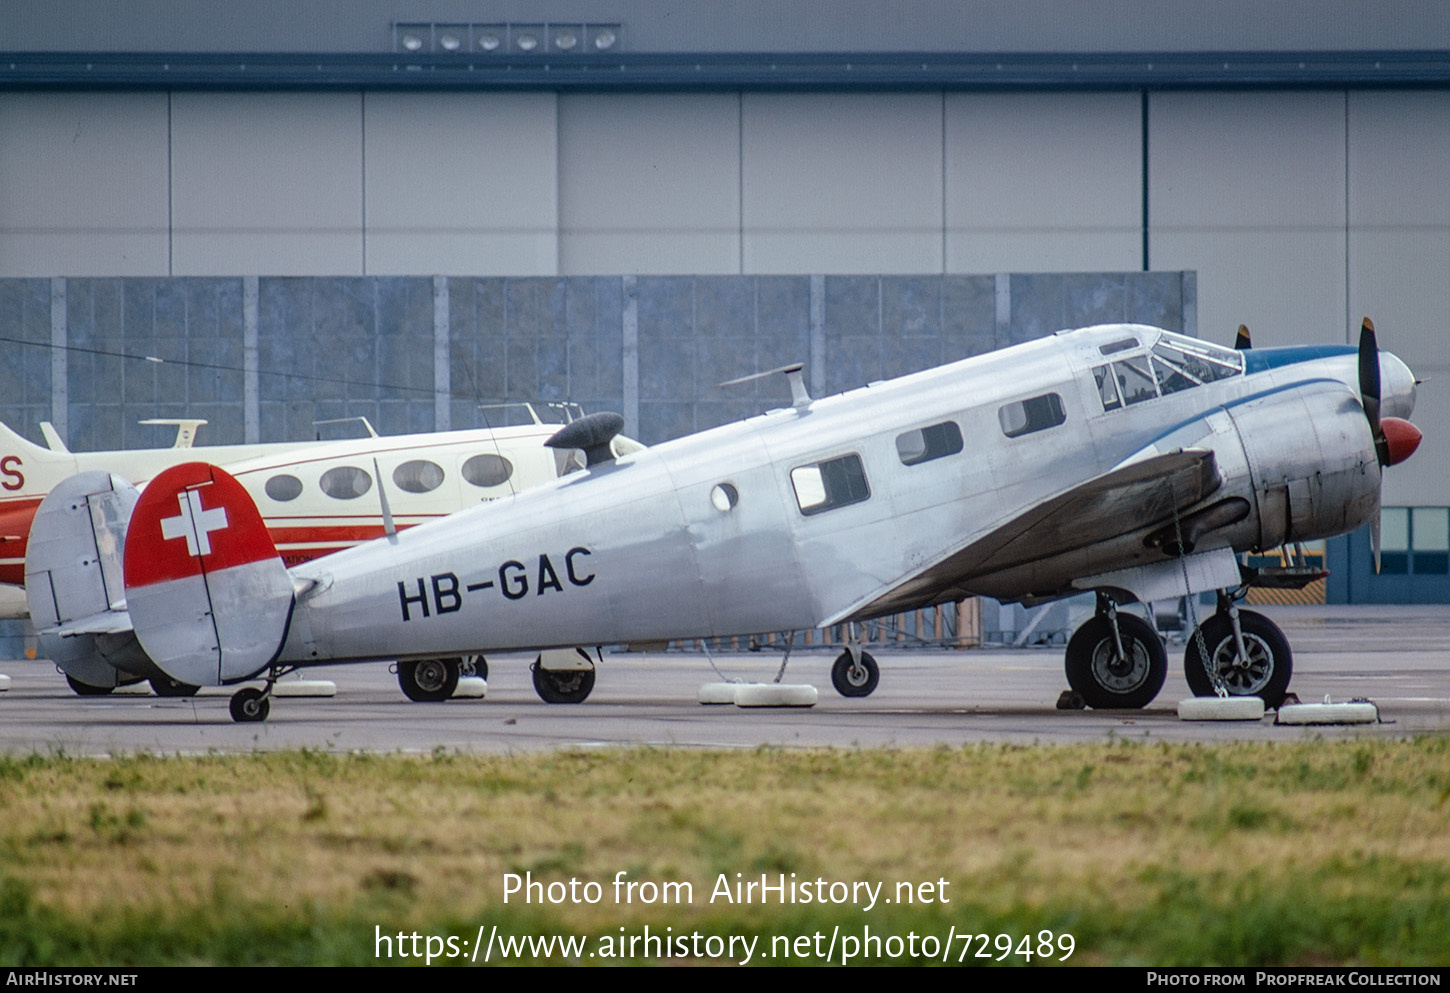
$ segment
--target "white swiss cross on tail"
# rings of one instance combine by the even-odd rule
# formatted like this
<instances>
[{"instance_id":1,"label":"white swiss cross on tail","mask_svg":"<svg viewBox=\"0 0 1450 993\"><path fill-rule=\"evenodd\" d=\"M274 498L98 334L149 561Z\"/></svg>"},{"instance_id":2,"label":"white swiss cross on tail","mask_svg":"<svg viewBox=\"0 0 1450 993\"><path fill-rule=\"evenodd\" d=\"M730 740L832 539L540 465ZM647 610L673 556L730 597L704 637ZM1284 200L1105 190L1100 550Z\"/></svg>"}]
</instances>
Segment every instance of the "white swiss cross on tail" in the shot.
<instances>
[{"instance_id":1,"label":"white swiss cross on tail","mask_svg":"<svg viewBox=\"0 0 1450 993\"><path fill-rule=\"evenodd\" d=\"M194 556L203 556L211 554L210 532L227 528L226 509L219 507L203 511L200 492L196 490L187 490L177 495L180 511L179 516L161 519L162 536L167 539L185 538L188 554Z\"/></svg>"},{"instance_id":2,"label":"white swiss cross on tail","mask_svg":"<svg viewBox=\"0 0 1450 993\"><path fill-rule=\"evenodd\" d=\"M280 651L290 618L293 592L291 579L275 550L259 512L242 486L222 469L202 463L189 463L166 469L147 485L136 505L128 528L123 564L127 606L138 641L159 667L176 681L196 685L216 685L247 679L267 667Z\"/></svg>"}]
</instances>

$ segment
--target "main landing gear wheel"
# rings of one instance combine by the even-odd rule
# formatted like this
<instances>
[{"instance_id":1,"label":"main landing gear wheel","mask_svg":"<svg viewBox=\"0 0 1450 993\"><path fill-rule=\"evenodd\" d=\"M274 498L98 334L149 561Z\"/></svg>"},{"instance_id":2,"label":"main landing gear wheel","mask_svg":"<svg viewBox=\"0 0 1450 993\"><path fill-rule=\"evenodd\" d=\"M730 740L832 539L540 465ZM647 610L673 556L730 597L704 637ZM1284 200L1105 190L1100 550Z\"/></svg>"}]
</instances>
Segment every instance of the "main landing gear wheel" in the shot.
<instances>
[{"instance_id":1,"label":"main landing gear wheel","mask_svg":"<svg viewBox=\"0 0 1450 993\"><path fill-rule=\"evenodd\" d=\"M67 674L66 680L73 692L80 696L97 696L110 694L114 687L101 687L79 681Z\"/></svg>"},{"instance_id":2,"label":"main landing gear wheel","mask_svg":"<svg viewBox=\"0 0 1450 993\"><path fill-rule=\"evenodd\" d=\"M870 695L879 684L879 668L873 657L865 652L861 652L859 664L853 659L850 651L843 651L834 662L831 671L832 682L837 692L846 697L864 697Z\"/></svg>"},{"instance_id":3,"label":"main landing gear wheel","mask_svg":"<svg viewBox=\"0 0 1450 993\"><path fill-rule=\"evenodd\" d=\"M266 693L253 687L245 687L234 694L230 701L230 713L235 722L244 723L265 721L270 712L270 699Z\"/></svg>"},{"instance_id":4,"label":"main landing gear wheel","mask_svg":"<svg viewBox=\"0 0 1450 993\"><path fill-rule=\"evenodd\" d=\"M159 677L148 680L154 693L160 697L191 697L197 694L200 687L195 685L183 683L167 677Z\"/></svg>"},{"instance_id":5,"label":"main landing gear wheel","mask_svg":"<svg viewBox=\"0 0 1450 993\"><path fill-rule=\"evenodd\" d=\"M544 702L552 704L581 704L591 693L595 683L595 671L591 669L567 670L552 670L541 668L541 656L531 666L534 688Z\"/></svg>"},{"instance_id":6,"label":"main landing gear wheel","mask_svg":"<svg viewBox=\"0 0 1450 993\"><path fill-rule=\"evenodd\" d=\"M1111 620L1107 616L1099 615L1085 622L1070 639L1066 650L1065 667L1069 685L1093 709L1135 709L1144 707L1154 699L1163 686L1167 670L1166 650L1156 631L1145 621L1131 614L1118 613L1116 621L1123 651L1120 655Z\"/></svg>"},{"instance_id":7,"label":"main landing gear wheel","mask_svg":"<svg viewBox=\"0 0 1450 993\"><path fill-rule=\"evenodd\" d=\"M1194 696L1213 696L1214 691L1199 648L1199 634L1230 696L1260 696L1266 708L1277 709L1284 700L1292 674L1292 655L1286 639L1278 627L1261 613L1240 610L1238 615L1247 659L1239 659L1230 617L1223 611L1210 616L1188 640L1184 662L1184 674Z\"/></svg>"},{"instance_id":8,"label":"main landing gear wheel","mask_svg":"<svg viewBox=\"0 0 1450 993\"><path fill-rule=\"evenodd\" d=\"M451 697L457 686L461 659L425 659L399 662L397 672L400 687L408 699L417 702L437 702L444 701Z\"/></svg>"}]
</instances>

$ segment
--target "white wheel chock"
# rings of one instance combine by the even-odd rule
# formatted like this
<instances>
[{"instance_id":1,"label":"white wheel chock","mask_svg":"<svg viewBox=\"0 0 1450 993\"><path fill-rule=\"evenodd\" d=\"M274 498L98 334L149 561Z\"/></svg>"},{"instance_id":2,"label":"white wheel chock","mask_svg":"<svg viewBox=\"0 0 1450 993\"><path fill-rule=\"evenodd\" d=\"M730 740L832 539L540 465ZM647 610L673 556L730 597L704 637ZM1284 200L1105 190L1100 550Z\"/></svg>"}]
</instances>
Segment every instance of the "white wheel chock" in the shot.
<instances>
[{"instance_id":1,"label":"white wheel chock","mask_svg":"<svg viewBox=\"0 0 1450 993\"><path fill-rule=\"evenodd\" d=\"M808 684L744 683L736 685L734 701L737 707L747 708L764 707L799 707L806 708L814 706L818 700L818 693L815 687Z\"/></svg>"},{"instance_id":2,"label":"white wheel chock","mask_svg":"<svg viewBox=\"0 0 1450 993\"><path fill-rule=\"evenodd\" d=\"M698 692L698 702L703 705L711 705L734 704L736 700L736 687L742 684L724 682L714 682L701 685Z\"/></svg>"},{"instance_id":3,"label":"white wheel chock","mask_svg":"<svg viewBox=\"0 0 1450 993\"><path fill-rule=\"evenodd\" d=\"M1264 701L1259 696L1232 696L1226 697L1207 696L1187 698L1179 701L1177 714L1182 721L1260 721L1265 714Z\"/></svg>"},{"instance_id":4,"label":"white wheel chock","mask_svg":"<svg viewBox=\"0 0 1450 993\"><path fill-rule=\"evenodd\" d=\"M6 691L10 688L11 682L11 677L0 673L0 692Z\"/></svg>"},{"instance_id":5,"label":"white wheel chock","mask_svg":"<svg viewBox=\"0 0 1450 993\"><path fill-rule=\"evenodd\" d=\"M272 697L334 697L336 693L336 686L334 682L329 680L287 680L275 682L272 691Z\"/></svg>"},{"instance_id":6,"label":"white wheel chock","mask_svg":"<svg viewBox=\"0 0 1450 993\"><path fill-rule=\"evenodd\" d=\"M152 694L151 686L147 680L141 680L137 682L116 686L112 693L115 695L127 695L148 696Z\"/></svg>"},{"instance_id":7,"label":"white wheel chock","mask_svg":"<svg viewBox=\"0 0 1450 993\"><path fill-rule=\"evenodd\" d=\"M481 699L486 696L487 688L487 680L477 676L461 676L452 695L453 699Z\"/></svg>"},{"instance_id":8,"label":"white wheel chock","mask_svg":"<svg viewBox=\"0 0 1450 993\"><path fill-rule=\"evenodd\" d=\"M1379 721L1378 707L1372 701L1362 700L1334 703L1327 696L1322 703L1287 704L1279 708L1275 723L1287 725L1319 725L1375 723Z\"/></svg>"}]
</instances>

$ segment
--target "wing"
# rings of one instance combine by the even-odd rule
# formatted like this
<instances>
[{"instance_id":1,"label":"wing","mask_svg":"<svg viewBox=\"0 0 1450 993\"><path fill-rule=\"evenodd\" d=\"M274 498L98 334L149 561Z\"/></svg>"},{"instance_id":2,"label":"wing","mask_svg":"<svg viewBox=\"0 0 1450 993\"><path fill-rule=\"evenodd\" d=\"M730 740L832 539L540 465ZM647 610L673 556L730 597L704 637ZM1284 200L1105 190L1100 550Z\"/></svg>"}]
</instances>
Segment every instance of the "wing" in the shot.
<instances>
[{"instance_id":1,"label":"wing","mask_svg":"<svg viewBox=\"0 0 1450 993\"><path fill-rule=\"evenodd\" d=\"M1118 565L1108 556L1087 557L1097 548L1173 521L1174 515L1204 499L1219 487L1220 479L1212 450L1181 450L1132 461L1044 501L930 565L824 623L831 624L894 613L981 594L1007 599L1047 599L1074 591L1070 584L1077 576L1103 572ZM1073 559L1080 559L1084 567L1074 571ZM1026 582L1026 595L1015 590ZM1123 542L1140 548L1140 542Z\"/></svg>"}]
</instances>

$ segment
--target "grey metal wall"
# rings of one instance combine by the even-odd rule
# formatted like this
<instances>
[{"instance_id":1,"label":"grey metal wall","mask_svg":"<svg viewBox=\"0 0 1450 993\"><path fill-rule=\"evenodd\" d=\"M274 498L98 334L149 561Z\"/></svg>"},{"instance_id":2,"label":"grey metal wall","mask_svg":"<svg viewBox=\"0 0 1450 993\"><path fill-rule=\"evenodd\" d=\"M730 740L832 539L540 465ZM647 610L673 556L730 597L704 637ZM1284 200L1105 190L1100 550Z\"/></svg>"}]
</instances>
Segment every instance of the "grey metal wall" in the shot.
<instances>
[{"instance_id":1,"label":"grey metal wall","mask_svg":"<svg viewBox=\"0 0 1450 993\"><path fill-rule=\"evenodd\" d=\"M817 396L916 371L1072 326L1125 319L1196 332L1196 280L1193 272L1042 275L558 277L232 277L0 279L0 419L38 441L38 421L51 419L76 451L166 445L171 431L135 423L149 417L204 417L203 442L279 441L312 438L316 420L365 415L384 433L484 426L478 405L525 400L569 400L626 414L627 432L650 444L740 418L789 400L783 381L768 380L722 389L725 380L796 361L807 362L810 388Z\"/></svg>"}]
</instances>

